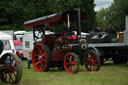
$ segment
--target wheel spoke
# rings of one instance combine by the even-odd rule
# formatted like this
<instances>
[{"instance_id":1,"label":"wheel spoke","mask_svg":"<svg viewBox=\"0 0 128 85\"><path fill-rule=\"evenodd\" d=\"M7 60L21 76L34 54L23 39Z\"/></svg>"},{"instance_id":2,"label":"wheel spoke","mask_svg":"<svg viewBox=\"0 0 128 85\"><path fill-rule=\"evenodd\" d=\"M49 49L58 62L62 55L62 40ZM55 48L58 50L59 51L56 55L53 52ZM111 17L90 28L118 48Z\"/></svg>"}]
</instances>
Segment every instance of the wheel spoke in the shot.
<instances>
[{"instance_id":1,"label":"wheel spoke","mask_svg":"<svg viewBox=\"0 0 128 85\"><path fill-rule=\"evenodd\" d=\"M93 65L93 70L94 72L97 68L97 66Z\"/></svg>"},{"instance_id":2,"label":"wheel spoke","mask_svg":"<svg viewBox=\"0 0 128 85\"><path fill-rule=\"evenodd\" d=\"M36 50L38 55L42 54L42 48L38 46Z\"/></svg>"},{"instance_id":3,"label":"wheel spoke","mask_svg":"<svg viewBox=\"0 0 128 85\"><path fill-rule=\"evenodd\" d=\"M39 55L42 54L42 48L39 47L38 53Z\"/></svg>"},{"instance_id":4,"label":"wheel spoke","mask_svg":"<svg viewBox=\"0 0 128 85\"><path fill-rule=\"evenodd\" d=\"M73 66L77 64L77 62L73 61L71 63L72 67Z\"/></svg>"},{"instance_id":5,"label":"wheel spoke","mask_svg":"<svg viewBox=\"0 0 128 85\"><path fill-rule=\"evenodd\" d=\"M70 61L70 58L68 56L67 59L68 60Z\"/></svg>"},{"instance_id":6,"label":"wheel spoke","mask_svg":"<svg viewBox=\"0 0 128 85\"><path fill-rule=\"evenodd\" d=\"M77 66L75 65L74 67L76 72L76 68Z\"/></svg>"},{"instance_id":7,"label":"wheel spoke","mask_svg":"<svg viewBox=\"0 0 128 85\"><path fill-rule=\"evenodd\" d=\"M10 64L12 64L14 60L14 59L13 57L10 61Z\"/></svg>"},{"instance_id":8,"label":"wheel spoke","mask_svg":"<svg viewBox=\"0 0 128 85\"><path fill-rule=\"evenodd\" d=\"M39 56L39 54L35 54L34 56Z\"/></svg>"},{"instance_id":9,"label":"wheel spoke","mask_svg":"<svg viewBox=\"0 0 128 85\"><path fill-rule=\"evenodd\" d=\"M42 57L46 56L46 53L44 53L43 52Z\"/></svg>"},{"instance_id":10,"label":"wheel spoke","mask_svg":"<svg viewBox=\"0 0 128 85\"><path fill-rule=\"evenodd\" d=\"M68 68L69 72L72 66L69 66Z\"/></svg>"},{"instance_id":11,"label":"wheel spoke","mask_svg":"<svg viewBox=\"0 0 128 85\"><path fill-rule=\"evenodd\" d=\"M72 60L72 54L70 57L70 63Z\"/></svg>"},{"instance_id":12,"label":"wheel spoke","mask_svg":"<svg viewBox=\"0 0 128 85\"><path fill-rule=\"evenodd\" d=\"M66 65L69 65L69 63L66 63Z\"/></svg>"},{"instance_id":13,"label":"wheel spoke","mask_svg":"<svg viewBox=\"0 0 128 85\"><path fill-rule=\"evenodd\" d=\"M98 65L99 64L93 64L94 67L93 70L94 71L97 69Z\"/></svg>"},{"instance_id":14,"label":"wheel spoke","mask_svg":"<svg viewBox=\"0 0 128 85\"><path fill-rule=\"evenodd\" d=\"M46 62L42 62L44 63L42 64L44 69L46 66Z\"/></svg>"},{"instance_id":15,"label":"wheel spoke","mask_svg":"<svg viewBox=\"0 0 128 85\"><path fill-rule=\"evenodd\" d=\"M93 64L97 63L95 62L97 61L92 59L91 62Z\"/></svg>"},{"instance_id":16,"label":"wheel spoke","mask_svg":"<svg viewBox=\"0 0 128 85\"><path fill-rule=\"evenodd\" d=\"M40 70L44 70L41 68L43 68L43 64L41 64L40 69Z\"/></svg>"},{"instance_id":17,"label":"wheel spoke","mask_svg":"<svg viewBox=\"0 0 128 85\"><path fill-rule=\"evenodd\" d=\"M38 63L37 61L35 65L37 66L40 62L39 60Z\"/></svg>"},{"instance_id":18,"label":"wheel spoke","mask_svg":"<svg viewBox=\"0 0 128 85\"><path fill-rule=\"evenodd\" d=\"M13 77L12 79L12 74L10 73L8 73L9 77L9 82L12 83L14 82ZM12 81L13 82L11 82L11 81Z\"/></svg>"},{"instance_id":19,"label":"wheel spoke","mask_svg":"<svg viewBox=\"0 0 128 85\"><path fill-rule=\"evenodd\" d=\"M73 72L72 66L73 67L72 65L70 70L72 71L70 72Z\"/></svg>"},{"instance_id":20,"label":"wheel spoke","mask_svg":"<svg viewBox=\"0 0 128 85\"><path fill-rule=\"evenodd\" d=\"M13 74L15 77L16 79L16 75L14 71Z\"/></svg>"},{"instance_id":21,"label":"wheel spoke","mask_svg":"<svg viewBox=\"0 0 128 85\"><path fill-rule=\"evenodd\" d=\"M93 59L95 55L93 53L91 56L91 59Z\"/></svg>"}]
</instances>

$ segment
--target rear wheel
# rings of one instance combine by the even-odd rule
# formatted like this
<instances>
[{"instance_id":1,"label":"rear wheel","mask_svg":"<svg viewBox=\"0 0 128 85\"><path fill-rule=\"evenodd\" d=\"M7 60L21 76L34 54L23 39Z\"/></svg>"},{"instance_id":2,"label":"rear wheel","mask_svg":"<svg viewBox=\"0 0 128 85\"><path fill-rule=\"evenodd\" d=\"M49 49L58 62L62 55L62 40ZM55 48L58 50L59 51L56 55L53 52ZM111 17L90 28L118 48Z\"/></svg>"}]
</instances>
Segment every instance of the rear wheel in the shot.
<instances>
[{"instance_id":1,"label":"rear wheel","mask_svg":"<svg viewBox=\"0 0 128 85\"><path fill-rule=\"evenodd\" d=\"M98 71L100 68L101 63L100 65L101 62L100 61L100 57L95 54L97 53L93 50L89 50L88 57L85 63L85 66L88 71Z\"/></svg>"},{"instance_id":2,"label":"rear wheel","mask_svg":"<svg viewBox=\"0 0 128 85\"><path fill-rule=\"evenodd\" d=\"M36 43L33 50L32 55L32 62L34 67L36 71L43 72L44 71L48 71L50 64L50 52L49 48L45 45L41 43Z\"/></svg>"},{"instance_id":3,"label":"rear wheel","mask_svg":"<svg viewBox=\"0 0 128 85\"><path fill-rule=\"evenodd\" d=\"M64 59L64 65L65 71L71 74L77 73L79 69L79 62L78 55L75 54L75 53L69 52L71 53L67 53Z\"/></svg>"},{"instance_id":4,"label":"rear wheel","mask_svg":"<svg viewBox=\"0 0 128 85\"><path fill-rule=\"evenodd\" d=\"M12 84L16 84L19 83L20 79L21 81L22 73L22 67L21 62L17 55L10 53L7 54L1 57L3 58L1 60L3 61L0 61L1 62L3 63L1 63L4 67L4 68L0 73L0 79L5 82Z\"/></svg>"}]
</instances>

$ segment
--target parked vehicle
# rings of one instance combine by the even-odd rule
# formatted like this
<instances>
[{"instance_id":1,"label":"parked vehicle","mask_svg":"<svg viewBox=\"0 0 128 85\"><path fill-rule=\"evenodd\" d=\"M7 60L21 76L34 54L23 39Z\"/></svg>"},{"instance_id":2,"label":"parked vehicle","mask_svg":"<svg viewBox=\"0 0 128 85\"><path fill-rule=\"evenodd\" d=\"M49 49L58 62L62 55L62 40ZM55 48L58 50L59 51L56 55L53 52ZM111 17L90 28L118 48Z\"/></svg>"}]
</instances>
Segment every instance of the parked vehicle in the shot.
<instances>
[{"instance_id":1,"label":"parked vehicle","mask_svg":"<svg viewBox=\"0 0 128 85\"><path fill-rule=\"evenodd\" d=\"M0 57L7 53L12 53L16 54L16 51L13 43L13 39L11 35L5 33L0 31L0 41L1 39L4 45L4 49L0 56Z\"/></svg>"},{"instance_id":2,"label":"parked vehicle","mask_svg":"<svg viewBox=\"0 0 128 85\"><path fill-rule=\"evenodd\" d=\"M24 57L23 50L23 46L21 41L19 40L13 40L14 46L16 50L16 53L19 58L23 60L27 58Z\"/></svg>"},{"instance_id":3,"label":"parked vehicle","mask_svg":"<svg viewBox=\"0 0 128 85\"><path fill-rule=\"evenodd\" d=\"M127 63L128 59L128 16L126 16L125 21L126 22L125 25L126 26L124 31L122 32L114 32L111 28L107 31L109 32L100 32L93 36L92 35L91 41L89 45L90 48L96 52L99 57L100 55L102 65L104 62L104 60L106 60L110 58L112 58L113 62L116 64Z\"/></svg>"},{"instance_id":4,"label":"parked vehicle","mask_svg":"<svg viewBox=\"0 0 128 85\"><path fill-rule=\"evenodd\" d=\"M12 84L16 84L20 82L22 75L22 67L21 62L17 55L15 54L16 52L14 47L13 42L11 35L5 34L7 33L0 32L0 80L4 82Z\"/></svg>"},{"instance_id":5,"label":"parked vehicle","mask_svg":"<svg viewBox=\"0 0 128 85\"><path fill-rule=\"evenodd\" d=\"M34 43L34 47L32 53L32 62L34 67L36 71L42 72L43 71L47 71L52 67L57 67L60 69L65 69L65 71L71 74L77 73L79 69L79 65L85 65L85 66L88 71L98 71L100 67L100 60L99 56L97 56L95 52L89 49L86 40L82 38L80 24L80 20L84 20L88 18L87 17L86 13L82 12L81 13L79 9L72 9L74 10L65 11L61 13L58 13L43 17L28 21L27 20L24 24L25 27L29 27L33 26L33 38L35 42ZM52 34L45 35L45 28L44 24L47 23L48 23L48 25L52 27L53 26L61 25L65 26L65 30L64 28L63 31L59 31ZM77 28L76 31L77 31L77 35L72 31L70 23L74 23L75 28ZM59 29L63 28L61 27L57 28ZM50 27L49 28L50 30ZM38 41L39 40L41 41Z\"/></svg>"},{"instance_id":6,"label":"parked vehicle","mask_svg":"<svg viewBox=\"0 0 128 85\"><path fill-rule=\"evenodd\" d=\"M21 31L15 31L14 34L15 40L20 40L22 42L23 41L23 37L24 33L25 33L27 32L23 30Z\"/></svg>"}]
</instances>

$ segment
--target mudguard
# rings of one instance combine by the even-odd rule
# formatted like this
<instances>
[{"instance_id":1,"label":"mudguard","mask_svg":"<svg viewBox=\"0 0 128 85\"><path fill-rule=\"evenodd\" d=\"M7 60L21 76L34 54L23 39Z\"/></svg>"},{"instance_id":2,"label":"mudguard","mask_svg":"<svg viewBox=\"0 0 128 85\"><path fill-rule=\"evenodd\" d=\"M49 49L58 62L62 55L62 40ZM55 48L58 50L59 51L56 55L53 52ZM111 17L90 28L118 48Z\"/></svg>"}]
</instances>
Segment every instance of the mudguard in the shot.
<instances>
[{"instance_id":1,"label":"mudguard","mask_svg":"<svg viewBox=\"0 0 128 85\"><path fill-rule=\"evenodd\" d=\"M89 49L92 49L96 52L97 56L104 56L104 51L102 49L94 47L89 47Z\"/></svg>"}]
</instances>

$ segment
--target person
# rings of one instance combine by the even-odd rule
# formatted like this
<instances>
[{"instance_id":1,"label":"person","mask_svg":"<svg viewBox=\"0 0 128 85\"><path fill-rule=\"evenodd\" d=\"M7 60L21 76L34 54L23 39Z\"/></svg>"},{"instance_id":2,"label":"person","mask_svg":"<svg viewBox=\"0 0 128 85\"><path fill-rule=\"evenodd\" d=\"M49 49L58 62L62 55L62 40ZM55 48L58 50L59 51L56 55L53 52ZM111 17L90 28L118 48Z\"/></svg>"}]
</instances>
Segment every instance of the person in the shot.
<instances>
[{"instance_id":1,"label":"person","mask_svg":"<svg viewBox=\"0 0 128 85\"><path fill-rule=\"evenodd\" d=\"M29 52L28 63L28 69L30 69L30 66L32 62L32 52Z\"/></svg>"},{"instance_id":2,"label":"person","mask_svg":"<svg viewBox=\"0 0 128 85\"><path fill-rule=\"evenodd\" d=\"M21 59L22 61L22 58L18 50L16 53L20 60Z\"/></svg>"}]
</instances>

